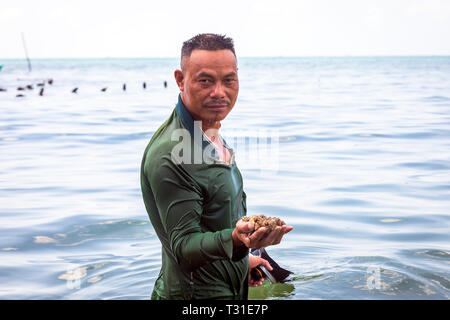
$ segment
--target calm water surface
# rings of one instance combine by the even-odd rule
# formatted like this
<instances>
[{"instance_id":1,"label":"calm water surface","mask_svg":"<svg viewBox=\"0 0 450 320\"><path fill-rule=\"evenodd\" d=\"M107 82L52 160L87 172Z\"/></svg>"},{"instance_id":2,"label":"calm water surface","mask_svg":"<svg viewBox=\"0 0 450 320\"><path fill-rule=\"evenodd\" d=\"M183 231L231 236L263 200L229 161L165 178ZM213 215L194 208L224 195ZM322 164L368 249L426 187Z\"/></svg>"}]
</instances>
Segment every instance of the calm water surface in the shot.
<instances>
[{"instance_id":1,"label":"calm water surface","mask_svg":"<svg viewBox=\"0 0 450 320\"><path fill-rule=\"evenodd\" d=\"M266 249L278 263L294 272L287 283L250 288L251 299L450 299L450 57L362 58L327 58L239 59L240 95L234 110L222 124L223 134L237 151L237 163L243 175L249 214L277 215L295 228L280 244ZM149 299L161 262L160 244L150 223L142 201L139 183L140 162L145 147L154 132L173 110L179 93L172 75L178 64L178 59L106 59L102 60L33 60L33 72L27 73L25 61L2 59L3 69L0 73L0 87L8 89L0 95L0 299ZM248 143L265 133L278 139L276 156L264 161L250 161L254 144ZM44 96L39 96L36 83L49 78L55 79L53 85L45 85ZM34 83L34 89L23 92L26 97L16 98L16 87ZM127 83L127 92L122 91L122 83ZM147 89L143 90L142 81L147 81ZM70 93L75 86L79 94Z\"/></svg>"}]
</instances>

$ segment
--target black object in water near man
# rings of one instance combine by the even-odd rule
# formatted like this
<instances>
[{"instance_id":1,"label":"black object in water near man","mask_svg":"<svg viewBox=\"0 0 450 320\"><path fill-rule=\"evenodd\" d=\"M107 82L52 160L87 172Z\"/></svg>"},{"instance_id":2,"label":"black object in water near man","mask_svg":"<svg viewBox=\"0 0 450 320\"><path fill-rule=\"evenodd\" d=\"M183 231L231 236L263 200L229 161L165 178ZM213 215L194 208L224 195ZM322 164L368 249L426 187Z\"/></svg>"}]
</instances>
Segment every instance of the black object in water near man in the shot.
<instances>
[{"instance_id":1,"label":"black object in water near man","mask_svg":"<svg viewBox=\"0 0 450 320\"><path fill-rule=\"evenodd\" d=\"M259 256L264 259L267 260L273 269L272 271L267 270L267 269L260 265L253 269L252 268L251 274L254 280L259 280L261 277L269 279L273 283L280 282L284 282L285 280L292 272L281 267L270 257L264 248L259 249L252 249L250 254L254 255Z\"/></svg>"}]
</instances>

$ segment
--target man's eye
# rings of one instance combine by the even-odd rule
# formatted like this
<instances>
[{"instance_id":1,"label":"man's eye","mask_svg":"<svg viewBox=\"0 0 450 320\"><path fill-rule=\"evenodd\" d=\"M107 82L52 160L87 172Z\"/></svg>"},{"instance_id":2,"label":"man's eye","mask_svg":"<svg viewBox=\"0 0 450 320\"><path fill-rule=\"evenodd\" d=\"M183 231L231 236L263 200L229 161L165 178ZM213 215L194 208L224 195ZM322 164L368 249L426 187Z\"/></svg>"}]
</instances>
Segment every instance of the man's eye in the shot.
<instances>
[{"instance_id":1,"label":"man's eye","mask_svg":"<svg viewBox=\"0 0 450 320\"><path fill-rule=\"evenodd\" d=\"M200 79L199 82L203 83L208 84L211 82L209 79Z\"/></svg>"}]
</instances>

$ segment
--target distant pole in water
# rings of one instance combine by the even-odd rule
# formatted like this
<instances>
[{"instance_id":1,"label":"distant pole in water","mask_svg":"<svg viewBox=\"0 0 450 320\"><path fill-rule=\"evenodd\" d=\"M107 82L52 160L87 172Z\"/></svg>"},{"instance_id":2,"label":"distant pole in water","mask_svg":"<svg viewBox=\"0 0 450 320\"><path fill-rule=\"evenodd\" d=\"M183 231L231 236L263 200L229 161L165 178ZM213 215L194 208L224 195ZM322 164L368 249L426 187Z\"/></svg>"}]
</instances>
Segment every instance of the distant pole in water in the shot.
<instances>
[{"instance_id":1,"label":"distant pole in water","mask_svg":"<svg viewBox=\"0 0 450 320\"><path fill-rule=\"evenodd\" d=\"M43 96L44 88L41 88L39 94L41 96Z\"/></svg>"},{"instance_id":2,"label":"distant pole in water","mask_svg":"<svg viewBox=\"0 0 450 320\"><path fill-rule=\"evenodd\" d=\"M143 89L146 89L146 82L143 82Z\"/></svg>"},{"instance_id":3,"label":"distant pole in water","mask_svg":"<svg viewBox=\"0 0 450 320\"><path fill-rule=\"evenodd\" d=\"M167 88L167 81L164 81L164 87Z\"/></svg>"},{"instance_id":4,"label":"distant pole in water","mask_svg":"<svg viewBox=\"0 0 450 320\"><path fill-rule=\"evenodd\" d=\"M126 91L126 84L124 82L123 87L123 91Z\"/></svg>"},{"instance_id":5,"label":"distant pole in water","mask_svg":"<svg viewBox=\"0 0 450 320\"><path fill-rule=\"evenodd\" d=\"M28 69L30 73L32 69L31 67L31 63L28 55L26 44L25 41L24 33L22 31L21 35L26 57L28 64Z\"/></svg>"}]
</instances>

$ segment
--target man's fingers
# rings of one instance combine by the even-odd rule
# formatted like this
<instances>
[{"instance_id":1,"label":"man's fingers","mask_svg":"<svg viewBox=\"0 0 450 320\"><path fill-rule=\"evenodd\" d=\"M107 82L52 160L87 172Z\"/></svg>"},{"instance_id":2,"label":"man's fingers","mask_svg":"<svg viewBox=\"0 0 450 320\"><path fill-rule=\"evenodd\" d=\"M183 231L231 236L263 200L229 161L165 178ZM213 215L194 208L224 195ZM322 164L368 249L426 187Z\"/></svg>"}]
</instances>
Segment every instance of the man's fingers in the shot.
<instances>
[{"instance_id":1,"label":"man's fingers","mask_svg":"<svg viewBox=\"0 0 450 320\"><path fill-rule=\"evenodd\" d=\"M254 223L250 222L245 222L241 220L240 220L236 223L236 227L240 233L249 233L253 231L254 229Z\"/></svg>"},{"instance_id":2,"label":"man's fingers","mask_svg":"<svg viewBox=\"0 0 450 320\"><path fill-rule=\"evenodd\" d=\"M274 270L273 269L269 262L266 260L260 257L259 258L259 265L263 265L264 267L270 271Z\"/></svg>"},{"instance_id":3,"label":"man's fingers","mask_svg":"<svg viewBox=\"0 0 450 320\"><path fill-rule=\"evenodd\" d=\"M262 247L271 245L275 245L280 243L284 235L285 234L293 230L292 226L282 225L284 226L277 226L275 229L268 233L266 227L262 227L252 233L249 237L250 243L245 245L248 247L258 249Z\"/></svg>"},{"instance_id":4,"label":"man's fingers","mask_svg":"<svg viewBox=\"0 0 450 320\"><path fill-rule=\"evenodd\" d=\"M262 277L261 279L256 281L254 280L249 280L249 286L254 287L261 286L263 284L264 280Z\"/></svg>"},{"instance_id":5,"label":"man's fingers","mask_svg":"<svg viewBox=\"0 0 450 320\"><path fill-rule=\"evenodd\" d=\"M279 244L285 233L283 228L280 227L279 231L278 229L278 233L275 239L274 244Z\"/></svg>"},{"instance_id":6,"label":"man's fingers","mask_svg":"<svg viewBox=\"0 0 450 320\"><path fill-rule=\"evenodd\" d=\"M259 256L253 256L252 254L250 264L250 269L254 269L253 268L261 265L263 266L270 271L274 270L273 269L268 261Z\"/></svg>"},{"instance_id":7,"label":"man's fingers","mask_svg":"<svg viewBox=\"0 0 450 320\"><path fill-rule=\"evenodd\" d=\"M273 245L279 244L281 241L284 235L294 229L293 228L292 226L285 226L285 225L280 228L278 233L275 237L274 242L273 240Z\"/></svg>"},{"instance_id":8,"label":"man's fingers","mask_svg":"<svg viewBox=\"0 0 450 320\"><path fill-rule=\"evenodd\" d=\"M277 244L277 241L279 237L281 232L282 232L282 228L278 226L275 229L270 232L266 239L265 239L269 246L270 245Z\"/></svg>"},{"instance_id":9,"label":"man's fingers","mask_svg":"<svg viewBox=\"0 0 450 320\"><path fill-rule=\"evenodd\" d=\"M288 226L284 225L283 228L284 234L285 234L293 230L293 227L292 226Z\"/></svg>"},{"instance_id":10,"label":"man's fingers","mask_svg":"<svg viewBox=\"0 0 450 320\"><path fill-rule=\"evenodd\" d=\"M241 240L247 248L249 248L251 243L250 239L246 236L242 238L241 239Z\"/></svg>"},{"instance_id":11,"label":"man's fingers","mask_svg":"<svg viewBox=\"0 0 450 320\"><path fill-rule=\"evenodd\" d=\"M265 234L266 234L267 228L263 227L262 227L257 230L250 236L250 240L253 242L257 241L263 238L264 238Z\"/></svg>"}]
</instances>

